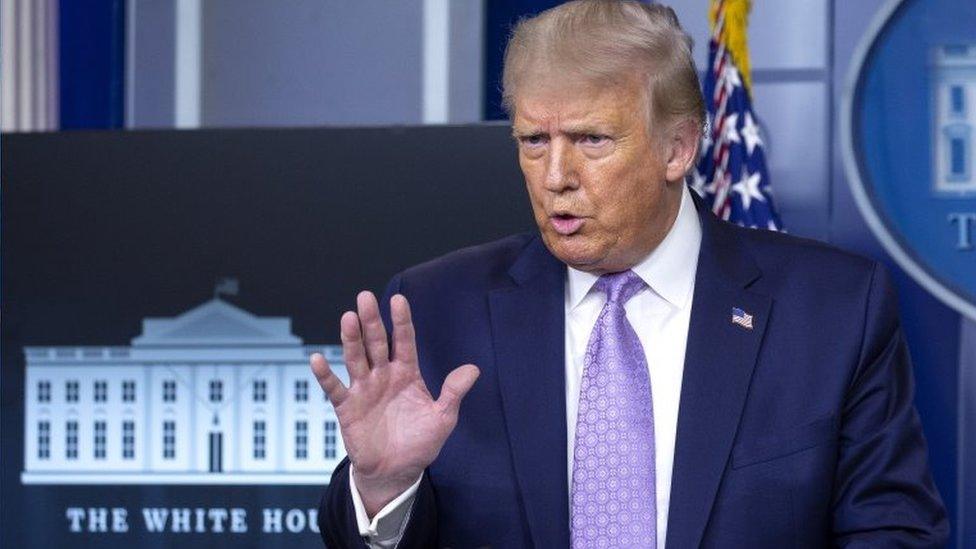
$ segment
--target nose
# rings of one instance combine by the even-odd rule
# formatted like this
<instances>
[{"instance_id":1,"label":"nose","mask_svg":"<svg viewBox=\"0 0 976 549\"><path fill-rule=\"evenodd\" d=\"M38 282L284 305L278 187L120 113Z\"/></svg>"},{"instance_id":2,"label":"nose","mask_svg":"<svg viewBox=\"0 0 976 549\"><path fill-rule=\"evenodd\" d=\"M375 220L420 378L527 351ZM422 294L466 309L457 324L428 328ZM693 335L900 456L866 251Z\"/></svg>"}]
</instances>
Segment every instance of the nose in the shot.
<instances>
[{"instance_id":1,"label":"nose","mask_svg":"<svg viewBox=\"0 0 976 549\"><path fill-rule=\"evenodd\" d=\"M574 189L578 186L578 174L575 167L574 150L571 144L562 139L553 139L550 143L546 169L545 188L550 191L556 193Z\"/></svg>"}]
</instances>

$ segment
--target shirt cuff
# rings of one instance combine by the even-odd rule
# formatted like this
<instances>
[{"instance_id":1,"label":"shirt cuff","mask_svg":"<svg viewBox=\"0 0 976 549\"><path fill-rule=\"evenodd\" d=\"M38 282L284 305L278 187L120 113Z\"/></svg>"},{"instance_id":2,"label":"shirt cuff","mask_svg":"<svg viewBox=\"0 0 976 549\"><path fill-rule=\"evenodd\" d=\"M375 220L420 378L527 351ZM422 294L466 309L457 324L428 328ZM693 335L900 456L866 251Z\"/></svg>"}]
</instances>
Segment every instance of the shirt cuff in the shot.
<instances>
[{"instance_id":1,"label":"shirt cuff","mask_svg":"<svg viewBox=\"0 0 976 549\"><path fill-rule=\"evenodd\" d=\"M386 505L370 521L354 479L353 468L350 464L349 481L350 489L356 514L357 524L360 535L367 538L372 542L381 542L400 538L405 525L407 516L419 487L423 474L418 478L416 482L397 497Z\"/></svg>"}]
</instances>

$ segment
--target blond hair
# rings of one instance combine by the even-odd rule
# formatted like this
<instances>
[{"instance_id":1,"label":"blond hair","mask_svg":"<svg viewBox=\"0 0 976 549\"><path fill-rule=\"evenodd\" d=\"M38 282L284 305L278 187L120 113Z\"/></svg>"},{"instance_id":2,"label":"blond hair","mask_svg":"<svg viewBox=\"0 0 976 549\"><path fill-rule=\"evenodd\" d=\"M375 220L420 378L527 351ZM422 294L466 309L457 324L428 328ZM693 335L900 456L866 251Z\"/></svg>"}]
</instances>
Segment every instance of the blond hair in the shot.
<instances>
[{"instance_id":1,"label":"blond hair","mask_svg":"<svg viewBox=\"0 0 976 549\"><path fill-rule=\"evenodd\" d=\"M602 85L619 85L641 77L649 104L648 115L655 124L688 120L694 123L700 132L704 125L705 109L692 54L693 41L682 29L673 10L667 6L646 4L632 0L574 0L548 10L534 17L521 20L513 30L506 49L502 85L503 104L508 113L513 115L518 88L529 80L557 76L582 79L584 83Z\"/></svg>"}]
</instances>

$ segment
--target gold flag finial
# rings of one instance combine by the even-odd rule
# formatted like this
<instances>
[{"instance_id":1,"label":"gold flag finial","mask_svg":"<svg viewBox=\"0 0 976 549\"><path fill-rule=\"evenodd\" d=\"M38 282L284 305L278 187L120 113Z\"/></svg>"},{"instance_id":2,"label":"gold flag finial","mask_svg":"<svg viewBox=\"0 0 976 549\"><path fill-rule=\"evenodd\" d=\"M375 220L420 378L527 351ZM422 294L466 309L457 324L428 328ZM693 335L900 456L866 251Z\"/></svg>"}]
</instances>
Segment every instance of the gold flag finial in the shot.
<instances>
[{"instance_id":1,"label":"gold flag finial","mask_svg":"<svg viewBox=\"0 0 976 549\"><path fill-rule=\"evenodd\" d=\"M748 46L748 19L751 8L751 0L712 0L709 11L709 20L713 35L717 42L728 50L740 74L747 91L751 94L751 76Z\"/></svg>"}]
</instances>

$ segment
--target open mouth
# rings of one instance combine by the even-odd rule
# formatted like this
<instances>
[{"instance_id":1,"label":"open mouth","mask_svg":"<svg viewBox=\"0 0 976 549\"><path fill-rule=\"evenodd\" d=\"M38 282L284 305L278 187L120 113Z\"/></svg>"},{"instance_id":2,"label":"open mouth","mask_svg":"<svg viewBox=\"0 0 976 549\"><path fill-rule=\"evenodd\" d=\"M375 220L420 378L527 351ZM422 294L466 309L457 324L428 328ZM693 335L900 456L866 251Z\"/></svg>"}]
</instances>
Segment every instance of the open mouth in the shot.
<instances>
[{"instance_id":1,"label":"open mouth","mask_svg":"<svg viewBox=\"0 0 976 549\"><path fill-rule=\"evenodd\" d=\"M566 236L577 232L583 224L583 218L578 217L568 214L558 214L550 216L551 225L558 234Z\"/></svg>"}]
</instances>

